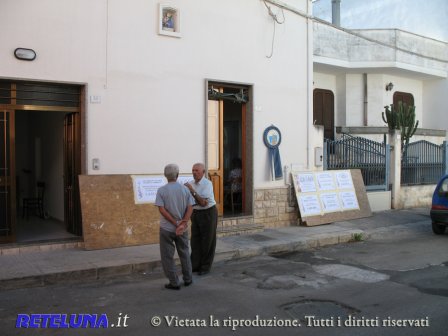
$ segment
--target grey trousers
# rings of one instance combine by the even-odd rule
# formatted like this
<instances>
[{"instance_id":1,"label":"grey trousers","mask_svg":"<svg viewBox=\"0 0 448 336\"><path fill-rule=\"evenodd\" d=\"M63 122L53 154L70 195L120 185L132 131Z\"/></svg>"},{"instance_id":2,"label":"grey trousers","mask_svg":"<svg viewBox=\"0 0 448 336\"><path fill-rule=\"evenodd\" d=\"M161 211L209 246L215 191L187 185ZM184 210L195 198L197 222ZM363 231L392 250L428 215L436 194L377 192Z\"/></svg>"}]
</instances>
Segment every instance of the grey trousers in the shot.
<instances>
[{"instance_id":1,"label":"grey trousers","mask_svg":"<svg viewBox=\"0 0 448 336\"><path fill-rule=\"evenodd\" d=\"M192 281L192 267L189 252L189 244L188 231L185 231L183 235L177 237L174 232L170 232L160 228L160 250L162 266L165 274L171 285L178 286L180 285L175 263L174 258L175 249L177 251L181 264L184 283Z\"/></svg>"}]
</instances>

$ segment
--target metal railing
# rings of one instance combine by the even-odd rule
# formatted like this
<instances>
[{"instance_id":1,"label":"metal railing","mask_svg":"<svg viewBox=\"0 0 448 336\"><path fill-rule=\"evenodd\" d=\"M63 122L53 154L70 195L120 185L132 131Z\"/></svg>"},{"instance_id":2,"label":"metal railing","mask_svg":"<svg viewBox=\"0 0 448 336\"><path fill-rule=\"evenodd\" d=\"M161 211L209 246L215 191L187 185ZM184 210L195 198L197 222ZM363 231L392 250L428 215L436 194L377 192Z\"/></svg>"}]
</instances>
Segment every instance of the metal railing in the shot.
<instances>
[{"instance_id":1,"label":"metal railing","mask_svg":"<svg viewBox=\"0 0 448 336\"><path fill-rule=\"evenodd\" d=\"M434 144L425 140L410 143L403 147L401 165L401 185L408 185L431 184L436 184L443 175L447 173L447 145L446 141L441 145Z\"/></svg>"},{"instance_id":2,"label":"metal railing","mask_svg":"<svg viewBox=\"0 0 448 336\"><path fill-rule=\"evenodd\" d=\"M334 140L324 139L324 170L347 169L360 169L367 190L388 190L389 186L390 164L390 145L359 137L343 134L341 140Z\"/></svg>"}]
</instances>

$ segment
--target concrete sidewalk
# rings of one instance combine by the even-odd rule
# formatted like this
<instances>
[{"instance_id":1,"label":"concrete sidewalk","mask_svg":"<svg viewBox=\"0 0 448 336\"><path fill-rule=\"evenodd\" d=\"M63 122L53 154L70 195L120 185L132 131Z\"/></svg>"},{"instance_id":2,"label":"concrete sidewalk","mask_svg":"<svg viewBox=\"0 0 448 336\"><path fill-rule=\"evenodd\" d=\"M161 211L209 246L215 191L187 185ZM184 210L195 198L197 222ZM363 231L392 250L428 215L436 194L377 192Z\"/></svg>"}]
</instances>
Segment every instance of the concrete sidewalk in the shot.
<instances>
[{"instance_id":1,"label":"concrete sidewalk","mask_svg":"<svg viewBox=\"0 0 448 336\"><path fill-rule=\"evenodd\" d=\"M56 283L104 279L108 277L136 273L142 273L160 275L161 271L159 244L89 251L78 248L61 249L57 251L31 252L10 255L4 254L0 256L0 290L36 286L42 286ZM224 237L218 239L215 261L217 262L265 254L280 253L311 249L317 247L348 242L352 240L354 234L362 234L362 239L371 239L377 237L399 237L407 232L424 231L431 232L431 221L429 217L429 209L418 208L405 210L393 210L375 213L371 217L311 227L300 227L296 226L276 229L267 229L263 232L256 234Z\"/></svg>"}]
</instances>

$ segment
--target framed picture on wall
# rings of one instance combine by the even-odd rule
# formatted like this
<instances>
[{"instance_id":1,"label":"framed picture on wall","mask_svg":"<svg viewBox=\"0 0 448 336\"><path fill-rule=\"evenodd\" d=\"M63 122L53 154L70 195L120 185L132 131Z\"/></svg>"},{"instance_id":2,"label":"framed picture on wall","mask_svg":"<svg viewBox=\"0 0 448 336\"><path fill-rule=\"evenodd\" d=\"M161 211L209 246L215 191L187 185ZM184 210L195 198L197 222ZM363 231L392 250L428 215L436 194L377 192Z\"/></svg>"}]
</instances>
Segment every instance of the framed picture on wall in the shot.
<instances>
[{"instance_id":1,"label":"framed picture on wall","mask_svg":"<svg viewBox=\"0 0 448 336\"><path fill-rule=\"evenodd\" d=\"M159 34L164 35L176 37L181 37L180 20L180 10L170 4L165 3L161 3L159 6Z\"/></svg>"}]
</instances>

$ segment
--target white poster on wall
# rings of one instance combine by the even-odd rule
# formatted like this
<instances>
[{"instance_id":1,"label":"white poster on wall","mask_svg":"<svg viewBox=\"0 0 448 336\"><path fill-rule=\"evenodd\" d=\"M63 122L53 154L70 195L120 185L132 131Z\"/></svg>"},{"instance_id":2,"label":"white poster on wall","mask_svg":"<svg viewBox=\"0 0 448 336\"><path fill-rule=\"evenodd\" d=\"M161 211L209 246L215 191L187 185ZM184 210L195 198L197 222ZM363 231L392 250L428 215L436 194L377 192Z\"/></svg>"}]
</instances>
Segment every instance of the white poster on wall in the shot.
<instances>
[{"instance_id":1,"label":"white poster on wall","mask_svg":"<svg viewBox=\"0 0 448 336\"><path fill-rule=\"evenodd\" d=\"M146 204L155 203L156 196L158 189L167 183L166 178L162 175L132 175L134 195L135 204ZM191 182L193 179L193 175L179 175L177 181L179 183L183 185L187 182Z\"/></svg>"},{"instance_id":2,"label":"white poster on wall","mask_svg":"<svg viewBox=\"0 0 448 336\"><path fill-rule=\"evenodd\" d=\"M137 204L154 203L156 196L158 188L159 188L167 183L167 181L165 177L161 175L157 176L148 176L150 175L142 176L136 176L132 176L133 182L134 195L135 203Z\"/></svg>"},{"instance_id":3,"label":"white poster on wall","mask_svg":"<svg viewBox=\"0 0 448 336\"><path fill-rule=\"evenodd\" d=\"M183 185L188 182L192 182L193 180L193 175L183 175L178 177L177 182Z\"/></svg>"}]
</instances>

